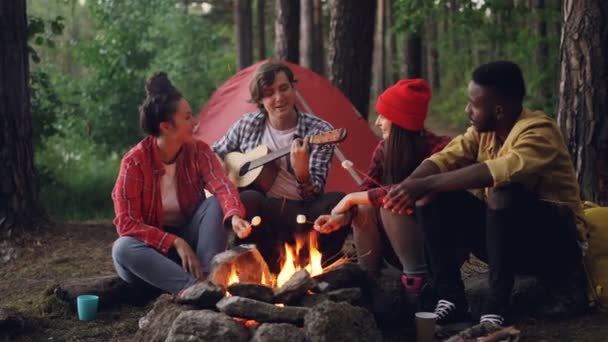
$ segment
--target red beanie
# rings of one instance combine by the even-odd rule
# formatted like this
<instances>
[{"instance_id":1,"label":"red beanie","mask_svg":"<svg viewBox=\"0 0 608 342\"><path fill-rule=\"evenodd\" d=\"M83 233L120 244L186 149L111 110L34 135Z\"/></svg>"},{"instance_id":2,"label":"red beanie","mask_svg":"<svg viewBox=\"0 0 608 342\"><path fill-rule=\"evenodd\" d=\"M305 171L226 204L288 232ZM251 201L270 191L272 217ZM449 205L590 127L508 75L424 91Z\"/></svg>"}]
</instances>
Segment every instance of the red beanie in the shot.
<instances>
[{"instance_id":1,"label":"red beanie","mask_svg":"<svg viewBox=\"0 0 608 342\"><path fill-rule=\"evenodd\" d=\"M431 90L425 80L421 79L408 79L399 81L394 85L385 90L379 97L376 104L376 111L381 115L393 123L407 130L418 131L424 129L424 122L427 114L428 104L431 97Z\"/></svg>"}]
</instances>

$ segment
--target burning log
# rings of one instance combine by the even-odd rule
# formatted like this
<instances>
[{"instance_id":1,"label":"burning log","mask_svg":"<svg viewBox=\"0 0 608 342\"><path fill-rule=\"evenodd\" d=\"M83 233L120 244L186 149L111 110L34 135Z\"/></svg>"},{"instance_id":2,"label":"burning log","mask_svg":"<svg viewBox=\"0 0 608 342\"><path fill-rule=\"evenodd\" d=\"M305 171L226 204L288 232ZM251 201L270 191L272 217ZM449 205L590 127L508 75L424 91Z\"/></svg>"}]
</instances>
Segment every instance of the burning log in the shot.
<instances>
[{"instance_id":1,"label":"burning log","mask_svg":"<svg viewBox=\"0 0 608 342\"><path fill-rule=\"evenodd\" d=\"M238 317L255 320L259 322L270 323L291 323L299 325L303 324L304 317L309 310L308 308L298 307L280 307L252 299L236 296L227 297L219 301L216 305L219 310L224 313L234 317Z\"/></svg>"},{"instance_id":2,"label":"burning log","mask_svg":"<svg viewBox=\"0 0 608 342\"><path fill-rule=\"evenodd\" d=\"M307 270L303 269L293 274L285 284L279 288L275 290L275 303L281 303L290 304L304 296L308 291L313 288L314 282L310 276Z\"/></svg>"},{"instance_id":3,"label":"burning log","mask_svg":"<svg viewBox=\"0 0 608 342\"><path fill-rule=\"evenodd\" d=\"M313 290L316 292L325 292L343 288L355 287L368 288L371 280L367 273L358 264L352 263L345 263L329 271L318 275L312 278L318 283Z\"/></svg>"},{"instance_id":4,"label":"burning log","mask_svg":"<svg viewBox=\"0 0 608 342\"><path fill-rule=\"evenodd\" d=\"M347 302L350 304L357 304L362 296L362 292L360 288L345 288L343 289L335 290L324 293L316 294L303 297L300 302L300 305L306 307L312 307L322 302L327 300L335 302Z\"/></svg>"},{"instance_id":5,"label":"burning log","mask_svg":"<svg viewBox=\"0 0 608 342\"><path fill-rule=\"evenodd\" d=\"M203 281L195 284L182 291L176 298L176 302L182 304L188 304L196 306L197 308L208 309L213 309L218 301L223 298L225 294L223 288L220 287L208 281Z\"/></svg>"},{"instance_id":6,"label":"burning log","mask_svg":"<svg viewBox=\"0 0 608 342\"><path fill-rule=\"evenodd\" d=\"M273 303L274 299L274 294L272 289L266 286L261 284L251 283L235 283L228 286L228 291L231 295L236 296L244 297L268 303Z\"/></svg>"},{"instance_id":7,"label":"burning log","mask_svg":"<svg viewBox=\"0 0 608 342\"><path fill-rule=\"evenodd\" d=\"M270 280L271 276L268 267L261 254L253 244L244 244L232 248L215 256L212 261L211 272L209 278L214 284L222 286L226 289L230 284L230 279L233 270L236 271L239 282L254 283L263 283Z\"/></svg>"}]
</instances>

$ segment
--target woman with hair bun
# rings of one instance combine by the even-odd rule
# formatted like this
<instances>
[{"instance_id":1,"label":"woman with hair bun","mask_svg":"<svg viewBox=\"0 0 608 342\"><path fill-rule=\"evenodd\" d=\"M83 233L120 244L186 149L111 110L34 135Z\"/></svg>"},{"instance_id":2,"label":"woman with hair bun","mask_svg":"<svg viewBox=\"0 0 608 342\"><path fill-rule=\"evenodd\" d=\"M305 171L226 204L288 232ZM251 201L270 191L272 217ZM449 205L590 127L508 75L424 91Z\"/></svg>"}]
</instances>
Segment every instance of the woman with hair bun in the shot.
<instances>
[{"instance_id":1,"label":"woman with hair bun","mask_svg":"<svg viewBox=\"0 0 608 342\"><path fill-rule=\"evenodd\" d=\"M141 127L147 136L124 155L112 194L116 216L114 221L119 237L113 245L112 255L116 271L123 280L133 284L146 283L167 292L177 293L207 276L212 257L226 248L227 232L223 223L230 223L235 233L251 229L251 224L245 219L245 209L241 203L238 191L224 173L221 165L206 143L194 139L192 132L196 122L189 104L172 84L164 71L151 76L146 83L146 97L139 109ZM213 193L213 197L206 198L204 188Z\"/></svg>"}]
</instances>

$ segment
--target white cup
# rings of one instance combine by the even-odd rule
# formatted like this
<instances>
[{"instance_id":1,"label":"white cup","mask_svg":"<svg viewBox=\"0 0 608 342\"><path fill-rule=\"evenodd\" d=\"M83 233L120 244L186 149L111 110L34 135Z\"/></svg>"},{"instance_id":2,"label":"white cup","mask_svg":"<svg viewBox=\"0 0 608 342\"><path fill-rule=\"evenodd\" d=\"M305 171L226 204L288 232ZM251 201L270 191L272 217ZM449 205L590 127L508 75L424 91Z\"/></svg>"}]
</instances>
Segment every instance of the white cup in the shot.
<instances>
[{"instance_id":1,"label":"white cup","mask_svg":"<svg viewBox=\"0 0 608 342\"><path fill-rule=\"evenodd\" d=\"M417 342L433 342L435 334L435 322L437 318L437 314L430 312L417 312L415 315L416 320L416 324Z\"/></svg>"}]
</instances>

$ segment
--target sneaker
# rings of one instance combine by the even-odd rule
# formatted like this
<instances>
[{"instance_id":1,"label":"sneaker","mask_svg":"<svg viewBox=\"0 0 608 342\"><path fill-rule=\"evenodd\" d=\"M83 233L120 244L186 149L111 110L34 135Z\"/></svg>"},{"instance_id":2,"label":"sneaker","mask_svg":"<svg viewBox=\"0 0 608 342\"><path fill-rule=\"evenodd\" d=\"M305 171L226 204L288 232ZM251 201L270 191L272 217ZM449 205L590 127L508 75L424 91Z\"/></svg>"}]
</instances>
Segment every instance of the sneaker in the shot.
<instances>
[{"instance_id":1,"label":"sneaker","mask_svg":"<svg viewBox=\"0 0 608 342\"><path fill-rule=\"evenodd\" d=\"M459 306L447 300L439 300L435 308L434 312L437 316L436 324L438 328L439 337L448 337L471 326L470 316L469 315L467 306L463 304Z\"/></svg>"}]
</instances>

